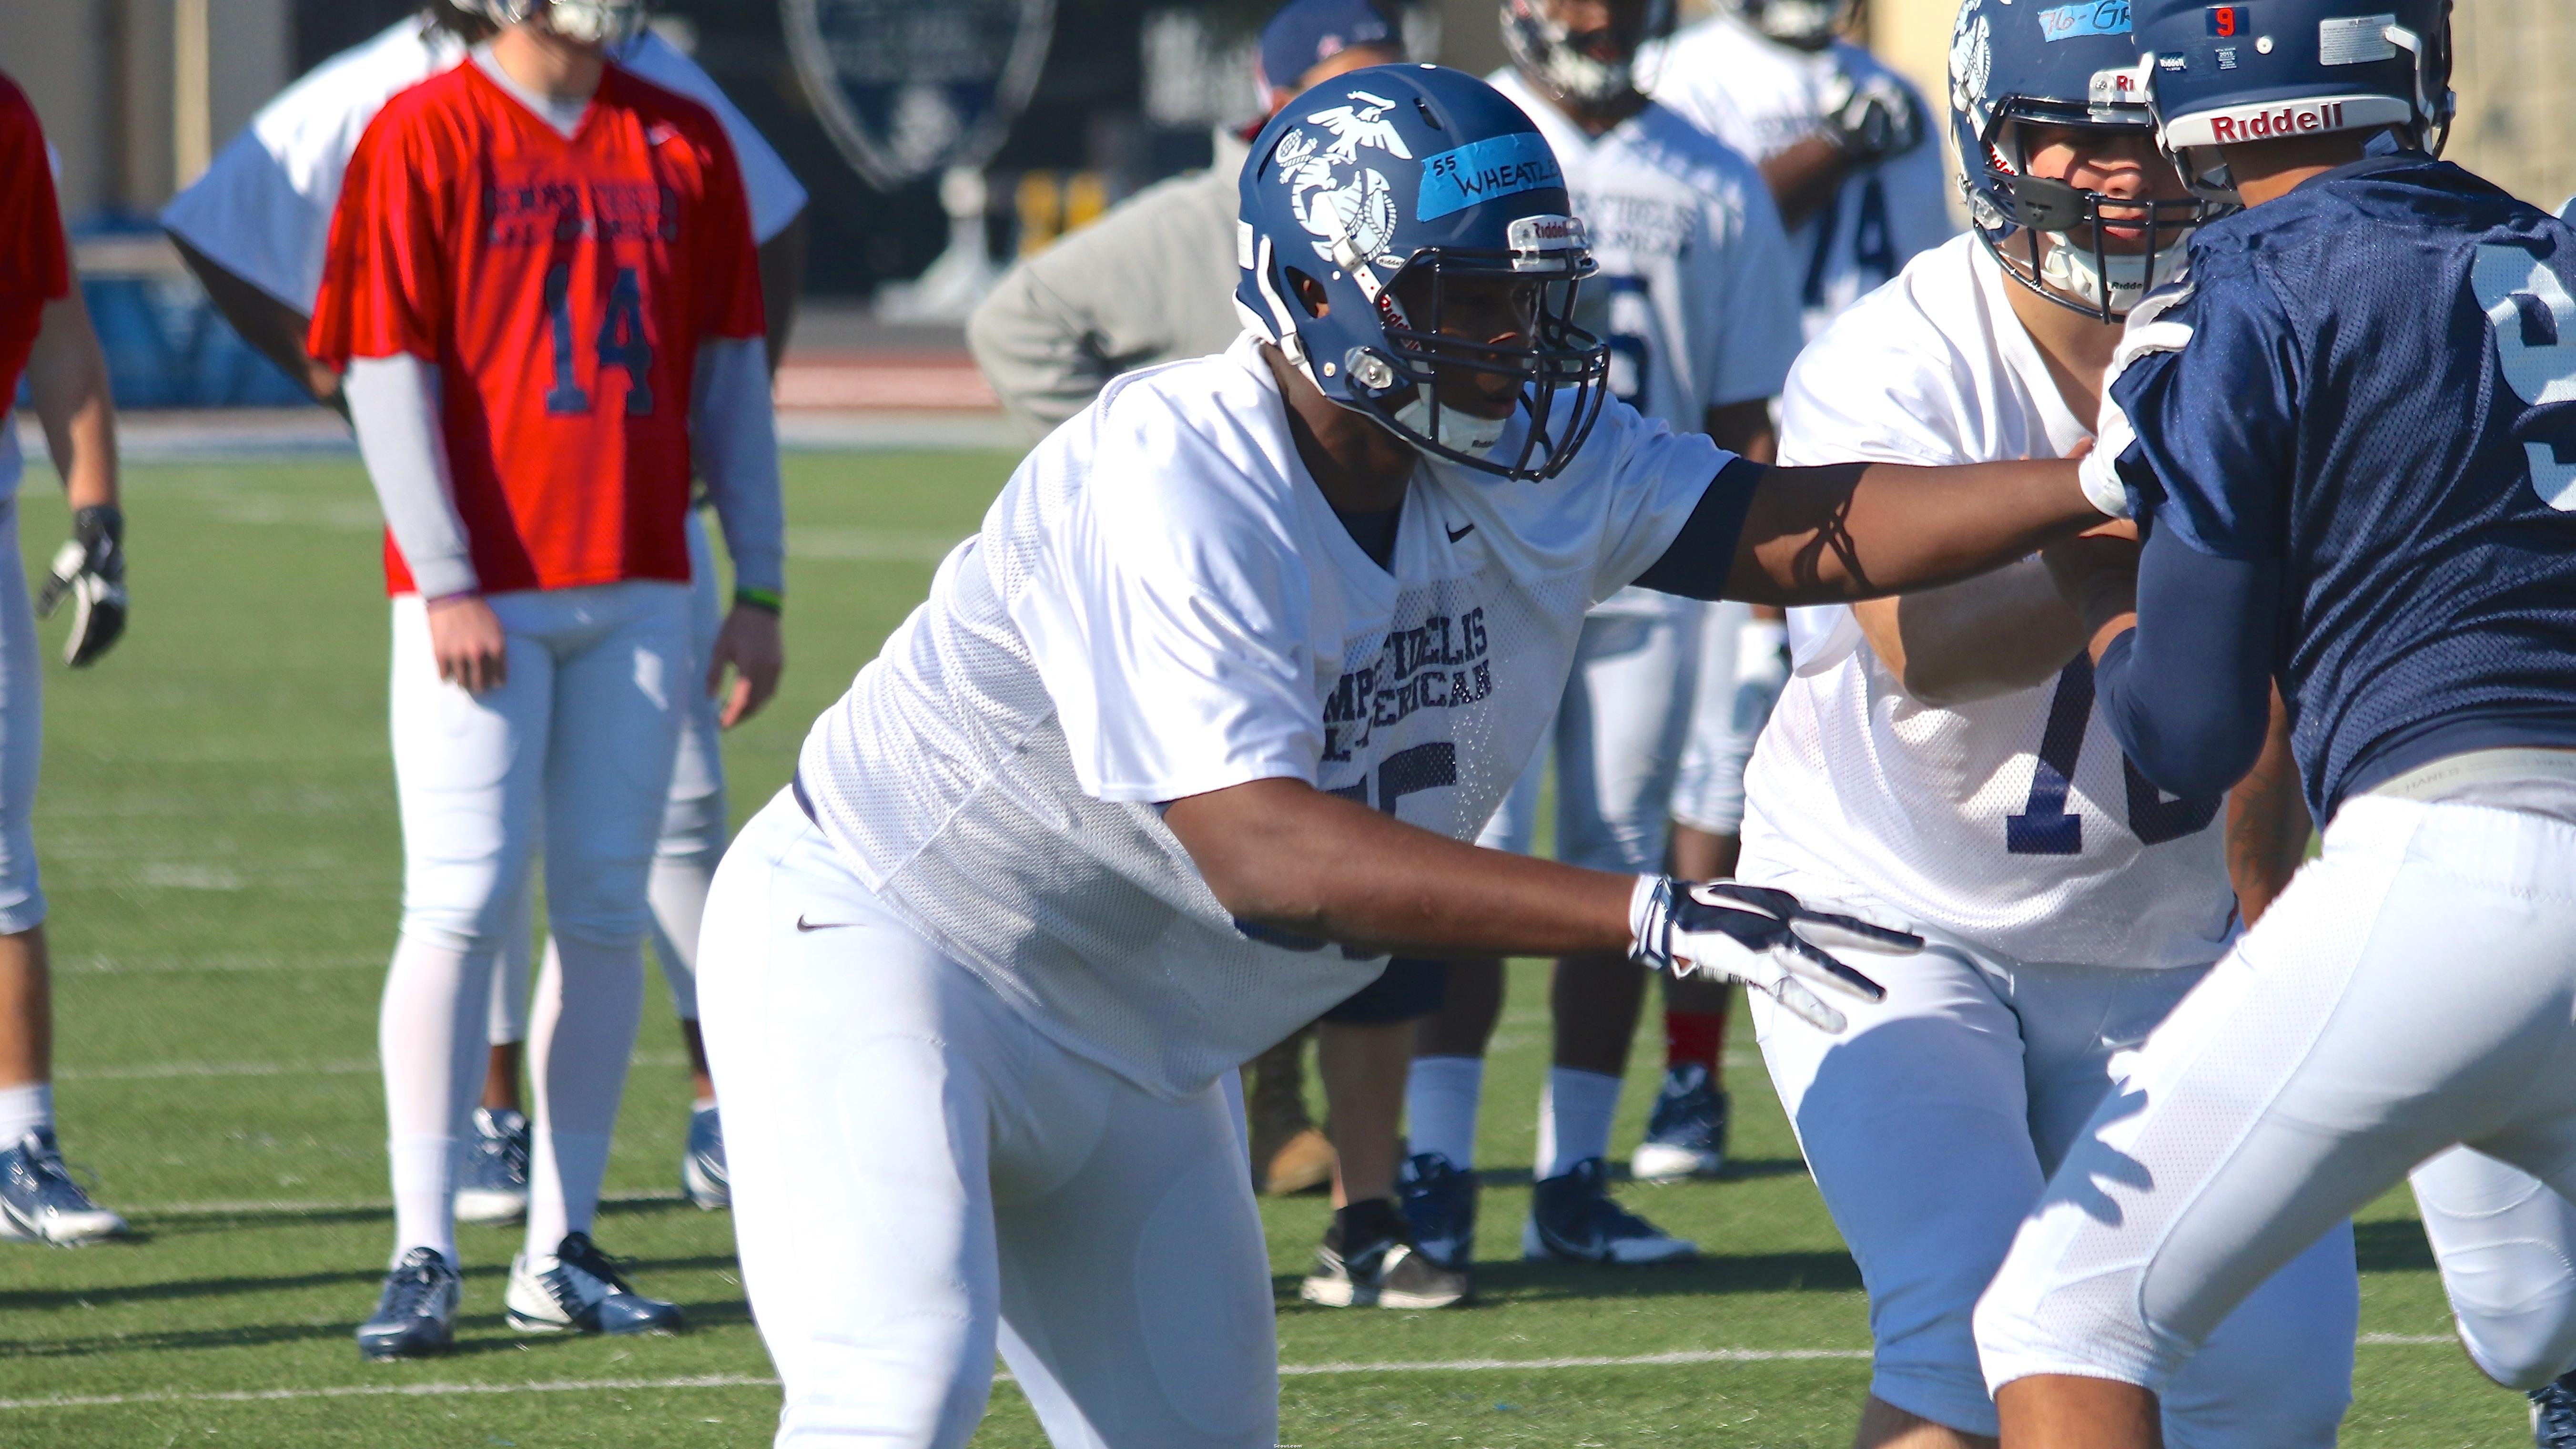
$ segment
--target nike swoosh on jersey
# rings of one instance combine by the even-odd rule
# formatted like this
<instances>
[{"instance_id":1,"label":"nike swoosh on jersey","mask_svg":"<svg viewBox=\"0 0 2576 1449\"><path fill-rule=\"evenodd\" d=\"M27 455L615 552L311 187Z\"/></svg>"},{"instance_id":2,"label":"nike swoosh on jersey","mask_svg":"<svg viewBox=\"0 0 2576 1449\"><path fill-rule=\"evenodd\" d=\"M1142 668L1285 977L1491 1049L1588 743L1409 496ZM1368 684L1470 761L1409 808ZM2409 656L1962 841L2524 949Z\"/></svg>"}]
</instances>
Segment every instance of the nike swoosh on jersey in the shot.
<instances>
[{"instance_id":1,"label":"nike swoosh on jersey","mask_svg":"<svg viewBox=\"0 0 2576 1449\"><path fill-rule=\"evenodd\" d=\"M1475 530L1477 525L1472 522L1455 530L1447 531L1448 541L1456 543Z\"/></svg>"},{"instance_id":2,"label":"nike swoosh on jersey","mask_svg":"<svg viewBox=\"0 0 2576 1449\"><path fill-rule=\"evenodd\" d=\"M854 927L861 923L853 922L809 922L800 914L794 926L800 933L832 929Z\"/></svg>"}]
</instances>

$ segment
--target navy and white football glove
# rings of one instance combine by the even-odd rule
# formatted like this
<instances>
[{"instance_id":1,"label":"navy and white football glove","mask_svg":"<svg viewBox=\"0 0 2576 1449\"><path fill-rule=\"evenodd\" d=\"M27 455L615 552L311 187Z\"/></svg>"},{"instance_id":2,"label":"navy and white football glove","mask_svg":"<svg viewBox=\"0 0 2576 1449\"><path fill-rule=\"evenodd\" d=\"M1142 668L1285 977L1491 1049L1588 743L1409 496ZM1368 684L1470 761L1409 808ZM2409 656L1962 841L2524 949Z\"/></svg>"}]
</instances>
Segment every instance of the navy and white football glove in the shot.
<instances>
[{"instance_id":1,"label":"navy and white football glove","mask_svg":"<svg viewBox=\"0 0 2576 1449\"><path fill-rule=\"evenodd\" d=\"M74 606L74 617L63 655L66 663L79 668L93 663L111 648L124 631L128 609L121 510L111 504L81 508L74 515L74 536L55 553L50 574L35 602L39 617L50 617L68 595Z\"/></svg>"},{"instance_id":2,"label":"navy and white football glove","mask_svg":"<svg viewBox=\"0 0 2576 1449\"><path fill-rule=\"evenodd\" d=\"M1789 892L1726 881L1682 882L1663 876L1641 876L1631 904L1632 959L1649 968L1737 981L1770 996L1785 1009L1827 1032L1842 1032L1846 1018L1808 989L1808 982L1869 1003L1884 999L1880 984L1828 953L1822 946L1854 946L1908 952L1923 948L1922 936L1853 915L1809 909Z\"/></svg>"},{"instance_id":3,"label":"navy and white football glove","mask_svg":"<svg viewBox=\"0 0 2576 1449\"><path fill-rule=\"evenodd\" d=\"M1925 119L1912 93L1898 80L1883 74L1860 80L1838 70L1825 84L1820 98L1823 134L1854 164L1864 164L1910 151L1925 139Z\"/></svg>"}]
</instances>

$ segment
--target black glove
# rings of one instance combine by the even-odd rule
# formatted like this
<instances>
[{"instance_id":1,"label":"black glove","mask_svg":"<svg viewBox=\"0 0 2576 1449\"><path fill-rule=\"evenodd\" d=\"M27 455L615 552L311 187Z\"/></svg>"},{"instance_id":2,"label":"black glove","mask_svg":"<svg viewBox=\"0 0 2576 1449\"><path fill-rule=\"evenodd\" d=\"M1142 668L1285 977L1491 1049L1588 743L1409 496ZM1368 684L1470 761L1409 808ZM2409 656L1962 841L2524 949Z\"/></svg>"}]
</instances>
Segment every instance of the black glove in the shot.
<instances>
[{"instance_id":1,"label":"black glove","mask_svg":"<svg viewBox=\"0 0 2576 1449\"><path fill-rule=\"evenodd\" d=\"M55 553L50 576L36 599L37 615L49 618L68 594L76 610L63 656L67 664L84 668L105 654L124 633L129 601L124 582L123 521L120 509L110 504L77 509L73 522L73 536Z\"/></svg>"},{"instance_id":2,"label":"black glove","mask_svg":"<svg viewBox=\"0 0 2576 1449\"><path fill-rule=\"evenodd\" d=\"M1822 95L1824 135L1855 164L1865 164L1910 151L1924 139L1924 116L1910 91L1892 77L1881 75L1862 81L1838 72Z\"/></svg>"}]
</instances>

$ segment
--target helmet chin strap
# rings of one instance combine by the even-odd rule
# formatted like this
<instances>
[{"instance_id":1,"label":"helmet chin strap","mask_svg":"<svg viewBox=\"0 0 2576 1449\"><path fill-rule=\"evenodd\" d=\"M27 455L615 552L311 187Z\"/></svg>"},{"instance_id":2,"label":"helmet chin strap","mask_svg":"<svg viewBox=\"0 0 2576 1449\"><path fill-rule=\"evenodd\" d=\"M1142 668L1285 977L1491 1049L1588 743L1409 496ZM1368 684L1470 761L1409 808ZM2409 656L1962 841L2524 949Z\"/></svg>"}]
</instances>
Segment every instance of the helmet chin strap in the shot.
<instances>
[{"instance_id":1,"label":"helmet chin strap","mask_svg":"<svg viewBox=\"0 0 2576 1449\"><path fill-rule=\"evenodd\" d=\"M1509 417L1487 419L1453 406L1438 407L1435 414L1427 387L1417 387L1413 398L1396 410L1394 415L1404 426L1449 448L1480 455L1492 449L1500 440L1509 422Z\"/></svg>"},{"instance_id":2,"label":"helmet chin strap","mask_svg":"<svg viewBox=\"0 0 2576 1449\"><path fill-rule=\"evenodd\" d=\"M2040 267L2039 280L2046 286L2096 307L2107 305L2115 312L2126 313L2152 289L2178 274L2187 259L2188 234L2150 257L2144 254L2108 254L2098 262L2092 248L2075 245L2064 231L2045 232L2052 243Z\"/></svg>"}]
</instances>

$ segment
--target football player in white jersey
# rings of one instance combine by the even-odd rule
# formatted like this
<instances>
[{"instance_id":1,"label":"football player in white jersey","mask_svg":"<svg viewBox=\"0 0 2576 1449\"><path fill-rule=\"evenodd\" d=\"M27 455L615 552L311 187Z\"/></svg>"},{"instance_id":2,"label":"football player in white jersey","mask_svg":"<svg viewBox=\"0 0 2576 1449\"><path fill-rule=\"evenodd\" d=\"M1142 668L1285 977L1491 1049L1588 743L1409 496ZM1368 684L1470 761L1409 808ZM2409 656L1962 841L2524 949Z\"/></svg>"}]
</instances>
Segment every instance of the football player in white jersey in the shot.
<instances>
[{"instance_id":1,"label":"football player in white jersey","mask_svg":"<svg viewBox=\"0 0 2576 1449\"><path fill-rule=\"evenodd\" d=\"M1840 1036L1752 1003L1764 1058L1870 1296L1875 1369L1855 1444L1940 1449L1994 1442L1999 1429L1971 1332L1972 1311L2047 1176L2119 1076L2123 1059L2223 954L2232 937L2294 871L2308 834L2280 741L2221 823L2221 800L2164 799L2096 722L2081 622L2035 557L1962 585L1852 606L1791 611L1795 670L1748 769L1741 878L1870 903L1930 936L1930 950L1884 967L1885 1000L1854 1006ZM2050 31L2044 15L1970 2L1953 57L1953 119L1976 230L1922 255L1837 320L1802 354L1784 395L1781 458L1947 463L2072 452L2085 442L2123 314L2179 262L2203 211L2162 156L2133 90L2139 56L2123 18L2116 30ZM2218 1332L2164 1399L2164 1442L2179 1448L2330 1446L2347 1403L2358 1293L2348 1224L2280 1274Z\"/></svg>"},{"instance_id":2,"label":"football player in white jersey","mask_svg":"<svg viewBox=\"0 0 2576 1449\"><path fill-rule=\"evenodd\" d=\"M1429 65L1363 68L1306 93L1262 129L1242 174L1243 337L1226 354L1125 375L1030 455L912 616L807 737L796 779L746 829L717 875L700 963L707 1043L726 1102L744 1283L785 1385L779 1443L964 1444L982 1413L998 1346L1055 1442L1270 1447L1277 1427L1273 1308L1262 1234L1219 1077L1377 974L1387 956L1614 955L1746 980L1824 1024L1875 989L1806 939L1896 953L1912 940L1773 896L1535 860L1469 844L1537 750L1591 606L1627 584L1802 603L1955 580L2100 521L2067 463L2006 463L1904 478L1862 466L1777 474L1601 398L1607 347L1571 325L1566 303L1591 264L1548 146L1518 109L1475 78Z\"/></svg>"},{"instance_id":3,"label":"football player in white jersey","mask_svg":"<svg viewBox=\"0 0 2576 1449\"><path fill-rule=\"evenodd\" d=\"M160 219L218 307L241 335L327 404L340 408L338 377L304 355L305 336L321 278L327 231L350 154L367 124L392 95L463 61L470 41L491 35L494 25L478 11L434 0L422 12L329 59L270 101L195 181L166 207ZM697 696L687 722L652 875L653 937L690 1060L696 1095L682 1162L683 1189L701 1209L722 1208L727 1197L721 1131L697 1027L693 967L700 914L729 826L715 700ZM620 66L710 107L724 125L743 177L759 251L771 368L783 354L804 263L806 194L780 159L704 70L649 29L618 50ZM483 1222L515 1221L527 1208L530 1147L520 1088L533 956L529 898L523 893L493 983L489 1068L456 1206L460 1219ZM687 525L696 588L692 633L702 674L720 622L717 576L702 520L693 509Z\"/></svg>"},{"instance_id":4,"label":"football player in white jersey","mask_svg":"<svg viewBox=\"0 0 2576 1449\"><path fill-rule=\"evenodd\" d=\"M1945 203L1943 162L1924 101L1911 85L1862 48L1836 35L1854 0L1719 0L1715 14L1654 49L1639 65L1657 99L1756 162L1770 185L1801 271L1796 283L1811 337L1860 296L1891 279L1908 260L1956 232Z\"/></svg>"},{"instance_id":5,"label":"football player in white jersey","mask_svg":"<svg viewBox=\"0 0 2576 1449\"><path fill-rule=\"evenodd\" d=\"M1576 321L1608 347L1610 395L1678 431L1703 431L1727 450L1763 462L1772 456L1769 409L1801 341L1785 240L1760 175L1748 161L1635 89L1633 63L1641 44L1670 28L1668 0L1503 0L1500 20L1514 66L1489 79L1530 118L1558 161L1599 270L1584 287ZM1480 844L1525 853L1531 846L1543 768L1554 758L1558 861L1633 874L1663 869L1669 802L1692 707L1703 602L1631 586L1594 608L1583 627L1550 738L1484 831ZM1533 1207L1521 1244L1528 1258L1626 1264L1672 1261L1696 1251L1611 1200L1605 1175L1611 1125L1645 982L1591 958L1565 958L1556 965L1552 1067L1542 1094ZM1408 1092L1410 1146L1403 1209L1425 1254L1462 1270L1472 1260L1476 1191L1471 1169L1484 1054L1503 1004L1502 962L1453 962L1446 1005L1421 1027Z\"/></svg>"},{"instance_id":6,"label":"football player in white jersey","mask_svg":"<svg viewBox=\"0 0 2576 1449\"><path fill-rule=\"evenodd\" d=\"M1907 260L1955 231L1945 205L1940 147L1931 141L1927 107L1910 85L1863 49L1837 37L1852 0L1718 0L1715 15L1651 50L1639 64L1655 97L1759 165L1790 235L1795 287L1809 338L1854 301L1891 278ZM1674 868L1688 874L1730 872L1739 848L1745 763L1787 672L1784 629L1776 611L1723 602L1710 607L1703 633L1700 694L1673 799ZM1631 1170L1646 1181L1715 1173L1723 1162L1727 1117L1722 1061L1728 1000L1694 982L1666 996L1667 1076Z\"/></svg>"}]
</instances>

